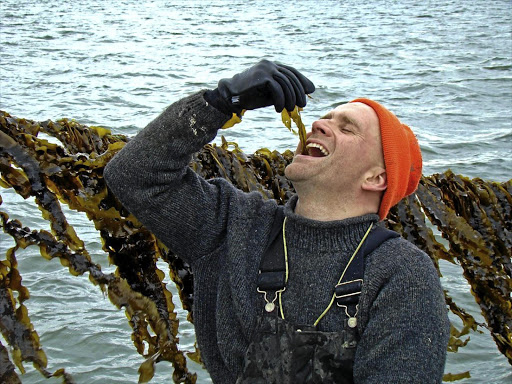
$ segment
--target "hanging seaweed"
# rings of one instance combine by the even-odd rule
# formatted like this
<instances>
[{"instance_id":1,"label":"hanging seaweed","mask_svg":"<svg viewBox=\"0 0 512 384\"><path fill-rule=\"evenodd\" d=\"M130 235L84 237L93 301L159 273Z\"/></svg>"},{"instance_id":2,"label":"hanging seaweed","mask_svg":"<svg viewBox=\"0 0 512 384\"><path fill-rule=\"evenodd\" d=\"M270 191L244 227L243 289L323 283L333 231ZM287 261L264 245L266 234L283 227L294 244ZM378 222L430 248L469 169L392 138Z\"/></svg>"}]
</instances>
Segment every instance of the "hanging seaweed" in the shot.
<instances>
[{"instance_id":1,"label":"hanging seaweed","mask_svg":"<svg viewBox=\"0 0 512 384\"><path fill-rule=\"evenodd\" d=\"M151 380L156 362L168 361L174 368L173 380L177 383L195 383L196 375L188 371L184 350L179 350L177 337L179 325L171 294L163 281L165 273L157 268L156 261L161 260L168 264L171 279L178 289L183 308L189 312L188 320L192 322L193 278L190 269L178 256L171 253L123 207L107 188L102 176L104 167L129 139L98 127L87 127L70 120L36 122L13 117L0 111L0 186L12 189L25 199L34 198L50 230L31 230L2 211L2 200L0 195L0 218L3 231L14 240L15 245L0 257L0 328L9 348L0 345L0 382L21 382L15 368L24 373L23 363L32 363L44 377L58 376L66 383L73 383L72 378L63 368L51 373L46 370L47 359L24 303L30 296L17 269L16 250L30 246L37 246L45 259L57 258L74 275L89 274L90 281L108 294L109 299L118 308L123 308L132 328L132 339L137 352L144 357L139 370L141 383ZM511 254L512 246L512 180L505 183L488 182L480 179L470 179L448 172L423 178L417 192L402 201L392 209L386 224L429 254L439 271L439 260L460 264L486 322L481 324L445 294L447 308L462 320L462 330L453 326L448 350L454 352L468 344L468 335L484 327L488 328L498 348L512 364ZM205 178L223 177L244 191L257 191L283 205L293 193L293 188L284 175L284 169L293 159L291 150L283 153L262 149L251 155L244 154L237 145L223 140L221 145L208 144L193 157L190 167ZM99 265L93 263L84 244L66 218L61 205L65 204L72 210L85 213L98 232L106 257L116 268L115 273L104 273ZM447 382L469 376L468 371L444 377ZM188 356L199 362L199 350ZM57 139L60 144L51 143L48 136ZM444 240L439 239L433 230L438 230ZM300 121L293 112L288 118Z\"/></svg>"}]
</instances>

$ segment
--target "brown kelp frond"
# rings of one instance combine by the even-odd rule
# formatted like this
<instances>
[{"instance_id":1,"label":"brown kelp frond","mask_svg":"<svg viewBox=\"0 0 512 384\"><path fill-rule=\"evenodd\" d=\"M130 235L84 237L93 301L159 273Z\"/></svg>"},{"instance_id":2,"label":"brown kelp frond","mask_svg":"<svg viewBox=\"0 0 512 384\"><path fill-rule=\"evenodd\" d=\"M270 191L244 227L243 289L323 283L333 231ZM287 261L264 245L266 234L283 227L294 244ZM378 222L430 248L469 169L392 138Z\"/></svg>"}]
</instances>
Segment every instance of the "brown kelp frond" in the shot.
<instances>
[{"instance_id":1,"label":"brown kelp frond","mask_svg":"<svg viewBox=\"0 0 512 384\"><path fill-rule=\"evenodd\" d=\"M183 351L178 348L177 336L179 324L170 293L164 282L164 273L156 267L159 259L168 264L171 279L176 285L184 308L191 314L193 295L193 276L188 265L164 246L130 214L108 190L103 179L103 168L128 140L125 136L113 135L105 128L87 127L71 120L48 121L41 123L16 118L0 111L0 186L11 189L25 199L33 197L50 229L33 231L1 212L3 231L13 239L15 244L0 261L0 319L10 319L11 326L2 325L2 332L9 345L12 364L5 347L0 346L1 376L19 380L14 367L23 373L22 363L30 361L47 377L46 358L23 303L29 296L28 290L21 285L21 277L16 267L15 255L16 249L37 246L46 259L57 258L74 275L88 274L92 283L106 290L113 304L124 309L133 331L132 336L135 348L144 358L139 370L141 383L152 379L156 362L169 361L174 367L173 382L194 383L197 377L187 369L185 354L200 362L199 351ZM500 351L512 362L511 264L512 234L512 181L500 183L468 178L448 172L422 178L418 192L402 201L392 209L386 224L427 253L438 270L440 260L460 265L487 324L479 324L445 292L447 308L463 322L461 330L453 326L448 350L454 352L468 344L470 334L488 327ZM206 178L223 177L242 190L259 192L283 205L293 195L293 188L284 175L284 170L294 157L292 151L280 152L262 149L248 156L235 144L223 141L221 145L209 144L192 157L191 168ZM83 242L69 223L61 204L76 212L85 214L97 231L107 258L117 268L114 274L104 274L100 266L92 262ZM459 374L444 376L447 381L469 376L468 371ZM70 376L60 369L52 375L62 375L64 382L71 382Z\"/></svg>"},{"instance_id":2,"label":"brown kelp frond","mask_svg":"<svg viewBox=\"0 0 512 384\"><path fill-rule=\"evenodd\" d=\"M17 247L38 246L44 258L59 258L62 264L69 267L70 273L80 275L89 272L90 280L101 287L106 287L110 300L119 308L124 307L133 329L133 340L138 352L149 357L157 355L154 361L168 360L174 365L174 376L177 382L195 383L195 375L188 372L184 355L177 347L178 322L171 295L163 282L164 275L156 266L156 261L161 255L154 236L139 224L137 220L126 211L108 191L102 177L102 169L108 161L125 143L124 137L118 140L103 131L73 124L71 131L63 134L66 145L60 146L25 132L55 133L55 124L47 122L38 126L33 122L13 118L4 113L0 116L0 163L2 186L7 188L12 187L25 198L34 197L44 217L49 223L50 231L31 231L2 212L2 225L4 232L11 236ZM92 263L83 242L79 239L72 226L68 223L60 203L65 203L73 210L85 213L93 223L102 239L103 247L109 258L117 267L116 274L103 274L100 266ZM15 332L7 330L6 334L14 337L9 342L16 365L18 361L35 361L34 356L17 353L18 340ZM154 365L148 363L141 365L141 379L147 379L153 376ZM76 139L87 138L89 147L77 146ZM36 339L33 349L37 352L35 356L44 355ZM1 287L8 293L12 291L3 279ZM44 368L46 363L41 356L36 365ZM96 151L91 153L78 152L88 148ZM10 316L6 308L0 317ZM14 303L24 296L12 297ZM69 148L76 154L69 154ZM19 180L22 187L16 186Z\"/></svg>"}]
</instances>

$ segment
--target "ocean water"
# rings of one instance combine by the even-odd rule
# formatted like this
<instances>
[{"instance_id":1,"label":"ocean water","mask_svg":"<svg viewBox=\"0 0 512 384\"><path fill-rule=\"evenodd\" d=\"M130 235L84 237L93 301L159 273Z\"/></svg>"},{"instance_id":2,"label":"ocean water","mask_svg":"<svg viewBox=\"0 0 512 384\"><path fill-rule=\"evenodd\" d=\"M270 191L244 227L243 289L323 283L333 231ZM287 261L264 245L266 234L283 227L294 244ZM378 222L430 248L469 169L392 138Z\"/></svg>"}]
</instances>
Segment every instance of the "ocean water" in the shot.
<instances>
[{"instance_id":1,"label":"ocean water","mask_svg":"<svg viewBox=\"0 0 512 384\"><path fill-rule=\"evenodd\" d=\"M168 104L199 89L215 87L218 79L229 77L266 57L294 66L312 79L318 88L302 114L306 126L337 104L359 97L371 97L384 103L415 131L423 151L426 175L449 170L468 176L500 181L510 180L512 173L512 8L511 0L425 1L390 2L382 0L365 3L354 1L209 1L101 1L79 0L72 2L49 1L3 0L0 5L0 108L13 115L39 121L72 118L83 124L107 127L116 133L134 135L162 111ZM86 277L73 277L57 260L47 261L31 248L17 253L23 284L29 288L32 297L25 303L49 360L49 371L64 367L78 383L136 383L141 359L131 342L129 325L123 311L118 311ZM487 332L472 335L468 346L448 356L446 373L470 370L472 377L460 383L512 383L512 369ZM249 154L262 147L283 151L294 148L298 140L280 123L280 116L270 108L246 113L243 124L222 133ZM483 322L459 267L442 262L443 284L459 304ZM48 228L31 201L24 201L9 190L0 190L4 202L1 208L33 229ZM99 236L85 217L70 212L68 217L92 255L105 271L113 270L102 251ZM192 349L194 334L182 311L181 348ZM22 378L23 383L60 382L54 379L45 380L26 363L27 372ZM171 382L171 367L158 363L154 383ZM9 237L0 233L0 255L13 245ZM209 382L208 373L191 363L190 370L198 372L200 384Z\"/></svg>"}]
</instances>

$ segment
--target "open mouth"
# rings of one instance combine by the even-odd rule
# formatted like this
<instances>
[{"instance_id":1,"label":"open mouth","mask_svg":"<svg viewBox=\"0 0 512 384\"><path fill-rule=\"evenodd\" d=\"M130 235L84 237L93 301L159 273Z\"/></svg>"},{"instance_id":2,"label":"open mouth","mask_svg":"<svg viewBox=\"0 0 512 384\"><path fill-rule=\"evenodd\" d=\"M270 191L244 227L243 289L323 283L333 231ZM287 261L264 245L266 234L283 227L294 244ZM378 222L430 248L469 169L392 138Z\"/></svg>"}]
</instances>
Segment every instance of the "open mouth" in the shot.
<instances>
[{"instance_id":1,"label":"open mouth","mask_svg":"<svg viewBox=\"0 0 512 384\"><path fill-rule=\"evenodd\" d=\"M316 157L324 157L329 155L329 151L323 146L321 144L315 143L308 143L306 147L308 151L309 156Z\"/></svg>"}]
</instances>

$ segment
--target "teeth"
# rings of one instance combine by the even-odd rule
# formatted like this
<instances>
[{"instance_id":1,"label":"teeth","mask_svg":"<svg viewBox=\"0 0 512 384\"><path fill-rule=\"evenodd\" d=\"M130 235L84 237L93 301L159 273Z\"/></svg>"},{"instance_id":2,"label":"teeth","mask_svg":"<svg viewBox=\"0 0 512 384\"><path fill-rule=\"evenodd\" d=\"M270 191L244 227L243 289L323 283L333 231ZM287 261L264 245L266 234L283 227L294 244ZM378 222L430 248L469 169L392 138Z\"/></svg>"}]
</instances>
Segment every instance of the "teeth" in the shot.
<instances>
[{"instance_id":1,"label":"teeth","mask_svg":"<svg viewBox=\"0 0 512 384\"><path fill-rule=\"evenodd\" d=\"M328 156L329 154L329 153L322 145L315 143L311 143L307 145L306 148L316 148L320 150L324 156Z\"/></svg>"}]
</instances>

